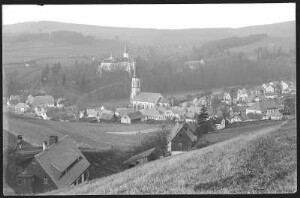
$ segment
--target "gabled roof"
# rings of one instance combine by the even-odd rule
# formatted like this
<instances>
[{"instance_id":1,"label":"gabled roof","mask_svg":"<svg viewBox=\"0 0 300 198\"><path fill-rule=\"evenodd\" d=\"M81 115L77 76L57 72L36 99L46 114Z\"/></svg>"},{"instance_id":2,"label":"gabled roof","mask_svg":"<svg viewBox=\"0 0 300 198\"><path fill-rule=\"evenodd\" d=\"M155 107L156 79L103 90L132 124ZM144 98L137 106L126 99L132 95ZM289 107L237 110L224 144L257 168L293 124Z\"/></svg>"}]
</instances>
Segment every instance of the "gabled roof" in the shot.
<instances>
[{"instance_id":1,"label":"gabled roof","mask_svg":"<svg viewBox=\"0 0 300 198\"><path fill-rule=\"evenodd\" d=\"M38 106L42 105L53 104L54 106L54 99L53 97L49 95L44 95L46 96L36 96L33 101L32 104L34 106Z\"/></svg>"},{"instance_id":2,"label":"gabled roof","mask_svg":"<svg viewBox=\"0 0 300 198\"><path fill-rule=\"evenodd\" d=\"M162 114L155 108L151 108L149 109L143 109L139 111L145 116L155 116L153 117L164 115Z\"/></svg>"},{"instance_id":3,"label":"gabled roof","mask_svg":"<svg viewBox=\"0 0 300 198\"><path fill-rule=\"evenodd\" d=\"M263 118L263 114L253 113L249 113L248 116L251 120L261 120Z\"/></svg>"},{"instance_id":4,"label":"gabled roof","mask_svg":"<svg viewBox=\"0 0 300 198\"><path fill-rule=\"evenodd\" d=\"M196 131L197 129L197 124L190 122L188 123L187 123L191 130L192 131Z\"/></svg>"},{"instance_id":5,"label":"gabled roof","mask_svg":"<svg viewBox=\"0 0 300 198\"><path fill-rule=\"evenodd\" d=\"M122 116L121 117L126 114L129 113L136 112L136 110L132 108L118 108L114 111L120 115L118 116Z\"/></svg>"},{"instance_id":6,"label":"gabled roof","mask_svg":"<svg viewBox=\"0 0 300 198\"><path fill-rule=\"evenodd\" d=\"M159 100L163 97L160 93L154 93L146 92L142 92L138 94L133 98L133 101L145 102L157 104Z\"/></svg>"},{"instance_id":7,"label":"gabled roof","mask_svg":"<svg viewBox=\"0 0 300 198\"><path fill-rule=\"evenodd\" d=\"M168 141L169 142L170 142L175 138L179 131L181 131L181 130L184 126L188 126L187 123L185 123L181 124L177 123L172 130L167 139ZM188 130L185 130L185 132L190 139L192 141L196 141L197 139L197 137Z\"/></svg>"},{"instance_id":8,"label":"gabled roof","mask_svg":"<svg viewBox=\"0 0 300 198\"><path fill-rule=\"evenodd\" d=\"M105 110L107 111L103 111L99 113L99 118L105 120L112 120L114 116L114 112L112 112Z\"/></svg>"},{"instance_id":9,"label":"gabled roof","mask_svg":"<svg viewBox=\"0 0 300 198\"><path fill-rule=\"evenodd\" d=\"M130 163L134 161L138 160L142 158L147 157L152 153L154 152L155 148L152 148L148 150L138 154L131 157L122 163L125 164Z\"/></svg>"},{"instance_id":10,"label":"gabled roof","mask_svg":"<svg viewBox=\"0 0 300 198\"><path fill-rule=\"evenodd\" d=\"M51 145L45 150L38 154L34 158L40 165L48 175L57 187L60 188L66 187L73 183L90 165L90 164L85 157L76 146L74 142L68 136L64 136L56 143ZM67 169L73 162L77 161L62 177L61 173Z\"/></svg>"},{"instance_id":11,"label":"gabled roof","mask_svg":"<svg viewBox=\"0 0 300 198\"><path fill-rule=\"evenodd\" d=\"M136 112L128 113L126 114L131 120L143 118L144 117L142 113L138 111Z\"/></svg>"},{"instance_id":12,"label":"gabled roof","mask_svg":"<svg viewBox=\"0 0 300 198\"><path fill-rule=\"evenodd\" d=\"M87 109L88 118L89 117L97 117L98 113L98 111L94 109Z\"/></svg>"},{"instance_id":13,"label":"gabled roof","mask_svg":"<svg viewBox=\"0 0 300 198\"><path fill-rule=\"evenodd\" d=\"M274 100L266 100L264 101L260 101L260 103L263 109L265 110L272 109L276 109L280 108L280 104L279 104Z\"/></svg>"},{"instance_id":14,"label":"gabled roof","mask_svg":"<svg viewBox=\"0 0 300 198\"><path fill-rule=\"evenodd\" d=\"M213 123L216 124L221 124L223 120L223 117L217 116L219 117L215 117L213 120Z\"/></svg>"}]
</instances>

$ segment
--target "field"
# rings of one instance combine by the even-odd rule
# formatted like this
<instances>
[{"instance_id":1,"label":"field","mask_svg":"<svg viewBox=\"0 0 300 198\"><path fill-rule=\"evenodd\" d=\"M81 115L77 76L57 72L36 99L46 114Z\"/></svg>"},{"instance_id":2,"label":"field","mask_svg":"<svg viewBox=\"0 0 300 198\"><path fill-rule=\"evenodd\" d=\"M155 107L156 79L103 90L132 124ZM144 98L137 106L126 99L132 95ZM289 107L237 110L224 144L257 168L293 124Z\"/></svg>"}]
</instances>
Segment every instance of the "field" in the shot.
<instances>
[{"instance_id":1,"label":"field","mask_svg":"<svg viewBox=\"0 0 300 198\"><path fill-rule=\"evenodd\" d=\"M289 120L279 124L262 128L254 132L243 135L197 150L165 158L136 167L117 174L96 180L68 189L63 189L46 193L49 194L61 195L72 194L209 194L232 193L244 194L251 193L292 193L296 192L297 174L296 137L296 124L295 120Z\"/></svg>"},{"instance_id":2,"label":"field","mask_svg":"<svg viewBox=\"0 0 300 198\"><path fill-rule=\"evenodd\" d=\"M206 140L210 142L210 144L213 144L224 141L237 136L240 135L247 135L261 129L266 127L273 126L281 122L282 121L263 121L263 122L255 124L249 124L245 126L236 127L232 128L228 128L223 130L219 130L206 134L201 137L201 139Z\"/></svg>"},{"instance_id":3,"label":"field","mask_svg":"<svg viewBox=\"0 0 300 198\"><path fill-rule=\"evenodd\" d=\"M121 135L117 134L107 133L105 132L116 132L141 131L145 130L161 128L161 124L147 124L145 123L128 125L124 124L114 123L83 123L51 121L32 119L27 119L15 118L4 116L3 121L3 128L12 133L16 135L18 134L22 134L25 141L30 143L35 146L40 146L44 140L48 140L50 135L56 135L60 138L65 135L69 135L73 140L75 140L78 146L95 148L98 149L108 149L113 145L124 146L128 146L137 141L139 141L148 134L132 135Z\"/></svg>"}]
</instances>

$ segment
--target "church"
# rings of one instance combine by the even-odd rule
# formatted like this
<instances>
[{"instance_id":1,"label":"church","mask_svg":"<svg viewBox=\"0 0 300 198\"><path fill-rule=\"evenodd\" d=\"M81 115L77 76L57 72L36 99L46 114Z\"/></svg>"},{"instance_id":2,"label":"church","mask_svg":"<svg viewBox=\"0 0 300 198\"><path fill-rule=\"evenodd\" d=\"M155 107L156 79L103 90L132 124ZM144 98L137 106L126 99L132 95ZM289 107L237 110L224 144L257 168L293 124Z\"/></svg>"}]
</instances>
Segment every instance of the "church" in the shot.
<instances>
[{"instance_id":1,"label":"church","mask_svg":"<svg viewBox=\"0 0 300 198\"><path fill-rule=\"evenodd\" d=\"M170 104L168 100L163 96L159 93L143 92L142 93L141 86L141 80L138 74L137 65L135 62L133 69L132 84L130 99L131 104L133 108L140 109L148 109L160 106L164 106L166 107L170 106Z\"/></svg>"}]
</instances>

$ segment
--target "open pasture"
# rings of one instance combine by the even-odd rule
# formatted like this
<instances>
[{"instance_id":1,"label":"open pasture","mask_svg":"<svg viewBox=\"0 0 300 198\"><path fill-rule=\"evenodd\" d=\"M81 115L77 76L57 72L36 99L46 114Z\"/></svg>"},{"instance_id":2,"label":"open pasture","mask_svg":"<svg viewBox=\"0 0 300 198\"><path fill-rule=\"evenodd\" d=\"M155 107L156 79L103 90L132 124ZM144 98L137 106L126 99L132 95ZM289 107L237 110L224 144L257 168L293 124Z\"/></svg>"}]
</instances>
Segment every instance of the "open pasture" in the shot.
<instances>
[{"instance_id":1,"label":"open pasture","mask_svg":"<svg viewBox=\"0 0 300 198\"><path fill-rule=\"evenodd\" d=\"M50 135L56 135L60 138L65 135L69 135L77 144L77 146L94 148L97 149L107 149L114 145L122 147L125 146L129 146L136 142L141 140L144 137L153 133L146 134L130 135L122 135L118 134L106 133L107 132L119 132L126 131L124 132L133 131L154 129L161 128L160 124L133 124L131 125L115 123L83 123L51 121L30 119L13 118L5 116L3 124L4 129L16 135L19 134L23 135L24 140L30 143L35 146L41 146L43 141L48 139Z\"/></svg>"}]
</instances>

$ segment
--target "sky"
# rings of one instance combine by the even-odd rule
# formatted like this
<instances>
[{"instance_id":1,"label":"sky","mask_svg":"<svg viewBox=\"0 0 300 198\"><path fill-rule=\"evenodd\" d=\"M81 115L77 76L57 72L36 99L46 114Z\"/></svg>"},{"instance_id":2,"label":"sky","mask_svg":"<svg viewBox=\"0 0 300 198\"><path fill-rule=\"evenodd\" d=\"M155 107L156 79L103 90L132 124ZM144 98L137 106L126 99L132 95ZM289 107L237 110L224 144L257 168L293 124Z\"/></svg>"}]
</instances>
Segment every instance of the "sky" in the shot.
<instances>
[{"instance_id":1,"label":"sky","mask_svg":"<svg viewBox=\"0 0 300 198\"><path fill-rule=\"evenodd\" d=\"M275 23L295 20L295 3L261 3L259 4L189 4L181 5L175 4L163 5L147 4L133 5L46 5L42 6L36 5L2 5L2 22L4 25L31 21L53 21L82 24L116 27L150 28L165 29L205 28L233 27L234 28L256 25L270 24Z\"/></svg>"}]
</instances>

